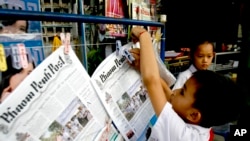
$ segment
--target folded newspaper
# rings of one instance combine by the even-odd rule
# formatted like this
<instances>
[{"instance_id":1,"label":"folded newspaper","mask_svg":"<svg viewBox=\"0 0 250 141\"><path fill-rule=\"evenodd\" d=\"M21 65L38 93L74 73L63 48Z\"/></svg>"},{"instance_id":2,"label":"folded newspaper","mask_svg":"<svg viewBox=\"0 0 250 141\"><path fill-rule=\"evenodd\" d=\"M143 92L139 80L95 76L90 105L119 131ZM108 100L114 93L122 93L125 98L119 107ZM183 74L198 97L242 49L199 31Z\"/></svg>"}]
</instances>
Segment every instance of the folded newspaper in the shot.
<instances>
[{"instance_id":1,"label":"folded newspaper","mask_svg":"<svg viewBox=\"0 0 250 141\"><path fill-rule=\"evenodd\" d=\"M100 141L104 140L115 141L146 140L146 134L156 121L156 117L146 90L142 83L140 75L137 71L131 68L128 64L125 56L116 56L115 52L110 55L100 64L91 77L88 74L72 49L70 49L69 54L65 55L62 47L60 47L42 62L11 94L0 106L0 140L23 141L74 141L91 141L89 140ZM127 44L123 47L130 48L132 44Z\"/></svg>"},{"instance_id":2,"label":"folded newspaper","mask_svg":"<svg viewBox=\"0 0 250 141\"><path fill-rule=\"evenodd\" d=\"M159 71L161 78L169 85L167 86L171 86L175 83L176 79L174 75L167 69L165 64L160 57L160 55L158 51L160 47L159 48L160 44L160 43L154 40L153 43L154 52L156 56L157 64L158 62ZM140 48L140 45L138 41L137 43L133 44L134 43L129 43L127 44L131 44L134 46L132 47L139 48Z\"/></svg>"}]
</instances>

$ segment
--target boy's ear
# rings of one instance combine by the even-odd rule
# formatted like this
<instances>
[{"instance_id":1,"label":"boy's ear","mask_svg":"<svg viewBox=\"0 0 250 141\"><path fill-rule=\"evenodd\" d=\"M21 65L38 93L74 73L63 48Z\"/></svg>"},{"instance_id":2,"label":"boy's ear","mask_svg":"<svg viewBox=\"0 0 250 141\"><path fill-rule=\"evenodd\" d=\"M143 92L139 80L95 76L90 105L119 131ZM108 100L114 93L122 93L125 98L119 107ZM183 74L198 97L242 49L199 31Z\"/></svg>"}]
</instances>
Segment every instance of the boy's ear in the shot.
<instances>
[{"instance_id":1,"label":"boy's ear","mask_svg":"<svg viewBox=\"0 0 250 141\"><path fill-rule=\"evenodd\" d=\"M200 111L194 108L191 109L186 112L188 112L187 117L186 117L189 122L194 124L198 124L201 120L201 115Z\"/></svg>"}]
</instances>

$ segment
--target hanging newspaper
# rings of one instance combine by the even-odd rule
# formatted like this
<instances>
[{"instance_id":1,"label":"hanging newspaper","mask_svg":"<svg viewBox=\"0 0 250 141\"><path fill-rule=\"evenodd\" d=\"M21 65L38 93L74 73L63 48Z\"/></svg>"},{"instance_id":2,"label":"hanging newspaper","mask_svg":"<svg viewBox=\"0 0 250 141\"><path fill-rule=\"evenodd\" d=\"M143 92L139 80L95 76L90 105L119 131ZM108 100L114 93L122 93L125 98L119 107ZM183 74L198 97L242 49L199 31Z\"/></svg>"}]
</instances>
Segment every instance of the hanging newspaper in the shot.
<instances>
[{"instance_id":1,"label":"hanging newspaper","mask_svg":"<svg viewBox=\"0 0 250 141\"><path fill-rule=\"evenodd\" d=\"M0 139L3 140L19 141L28 140L26 141L37 140L77 140L94 140L107 125L110 127L109 130L108 137L116 137L117 139L121 138L111 125L108 121L110 120L95 90L90 83L90 78L81 63L72 50L70 50L69 54L65 55L62 47L61 47L48 57L27 77L23 81L9 96L9 97L0 104Z\"/></svg>"},{"instance_id":2,"label":"hanging newspaper","mask_svg":"<svg viewBox=\"0 0 250 141\"><path fill-rule=\"evenodd\" d=\"M100 141L104 140L117 141L124 140L129 141L142 140L146 140L146 134L156 121L156 117L146 89L143 84L139 73L128 64L126 55L119 55L117 56L115 52L110 55L100 64L91 77L87 73L75 54L71 48L69 54L65 55L62 46L48 57L28 76L22 82L0 105L0 136L1 140L21 141L19 140L35 141L40 140L44 141L51 140L75 140L88 141L93 140ZM132 42L122 46L126 49L131 48Z\"/></svg>"}]
</instances>

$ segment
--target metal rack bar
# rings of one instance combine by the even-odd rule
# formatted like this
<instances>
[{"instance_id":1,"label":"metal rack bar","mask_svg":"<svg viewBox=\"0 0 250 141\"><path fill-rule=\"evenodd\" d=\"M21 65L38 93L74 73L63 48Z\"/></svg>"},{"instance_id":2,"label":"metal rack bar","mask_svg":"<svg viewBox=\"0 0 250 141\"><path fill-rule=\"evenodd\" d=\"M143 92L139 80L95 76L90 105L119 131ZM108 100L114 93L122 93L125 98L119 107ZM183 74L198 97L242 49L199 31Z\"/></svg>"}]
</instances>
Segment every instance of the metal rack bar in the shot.
<instances>
[{"instance_id":1,"label":"metal rack bar","mask_svg":"<svg viewBox=\"0 0 250 141\"><path fill-rule=\"evenodd\" d=\"M34 11L18 10L0 9L0 14L1 20L6 20L10 19L15 20L24 20L43 21L51 21L70 22L90 23L105 23L118 24L133 25L150 26L154 26L161 27L162 36L161 45L161 49L160 56L163 61L164 61L165 55L165 25L164 23L148 21L136 20L121 18L121 19L102 16L82 15L76 14L60 13L44 12Z\"/></svg>"},{"instance_id":2,"label":"metal rack bar","mask_svg":"<svg viewBox=\"0 0 250 141\"><path fill-rule=\"evenodd\" d=\"M88 67L87 56L87 49L86 49L87 47L85 43L86 42L85 39L86 41L85 34L85 23L81 23L80 27L82 32L81 35L82 35L81 38L81 43L85 45L84 46L82 49L82 54L81 52L82 58L82 62L86 70L88 71ZM78 2L81 16L82 15L84 15L84 2L85 1L81 0L79 1Z\"/></svg>"}]
</instances>

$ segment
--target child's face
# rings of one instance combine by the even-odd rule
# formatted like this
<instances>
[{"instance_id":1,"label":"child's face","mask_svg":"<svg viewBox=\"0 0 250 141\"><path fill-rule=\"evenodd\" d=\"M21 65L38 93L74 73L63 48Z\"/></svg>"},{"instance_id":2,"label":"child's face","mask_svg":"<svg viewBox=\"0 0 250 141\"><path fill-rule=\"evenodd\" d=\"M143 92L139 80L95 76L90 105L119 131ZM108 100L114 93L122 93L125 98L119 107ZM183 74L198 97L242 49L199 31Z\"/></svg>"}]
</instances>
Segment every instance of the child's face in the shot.
<instances>
[{"instance_id":1,"label":"child's face","mask_svg":"<svg viewBox=\"0 0 250 141\"><path fill-rule=\"evenodd\" d=\"M29 63L28 67L23 69L21 72L17 73L10 78L9 82L9 86L3 90L0 100L0 102L3 102L11 93L26 77L27 76L29 75L34 68L32 63Z\"/></svg>"},{"instance_id":2,"label":"child's face","mask_svg":"<svg viewBox=\"0 0 250 141\"><path fill-rule=\"evenodd\" d=\"M182 119L186 120L189 115L190 117L190 114L195 108L192 106L195 101L194 95L196 91L198 86L197 83L194 78L191 77L191 78L187 80L183 87L184 88L174 90L173 93L174 93L171 97L170 101L172 105L172 106L175 111Z\"/></svg>"},{"instance_id":3,"label":"child's face","mask_svg":"<svg viewBox=\"0 0 250 141\"><path fill-rule=\"evenodd\" d=\"M25 33L26 31L27 25L27 21L23 20L17 20L13 25L5 26L2 32L3 33Z\"/></svg>"},{"instance_id":4,"label":"child's face","mask_svg":"<svg viewBox=\"0 0 250 141\"><path fill-rule=\"evenodd\" d=\"M214 55L213 46L209 43L204 43L206 44L199 45L199 46L195 52L193 57L193 61L195 66L198 70L204 70L209 69L207 68L211 65Z\"/></svg>"}]
</instances>

